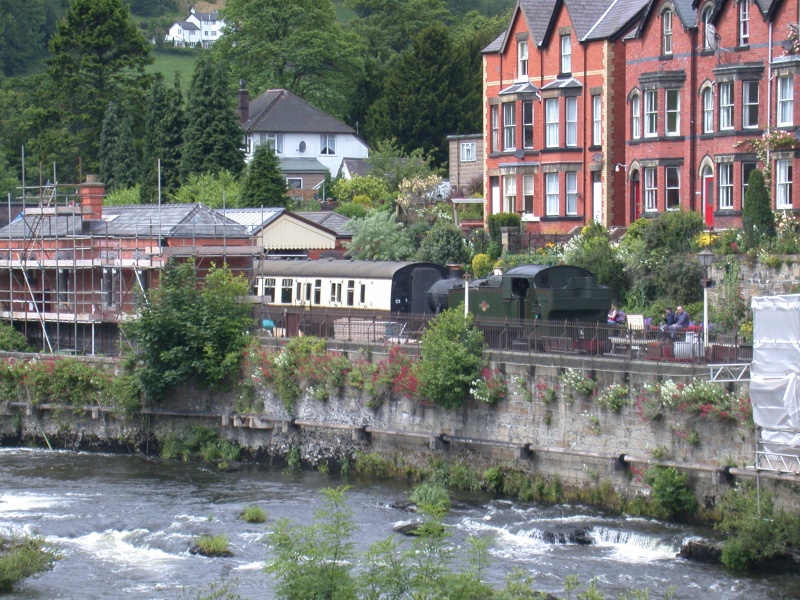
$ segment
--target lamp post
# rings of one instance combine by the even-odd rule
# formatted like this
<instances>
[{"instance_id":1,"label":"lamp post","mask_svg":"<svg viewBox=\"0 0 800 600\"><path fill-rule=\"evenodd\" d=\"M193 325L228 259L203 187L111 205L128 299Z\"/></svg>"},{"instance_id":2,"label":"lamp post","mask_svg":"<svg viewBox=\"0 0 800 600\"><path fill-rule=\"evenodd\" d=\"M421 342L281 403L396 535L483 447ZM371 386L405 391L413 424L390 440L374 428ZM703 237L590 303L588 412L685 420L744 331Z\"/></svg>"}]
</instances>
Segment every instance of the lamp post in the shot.
<instances>
[{"instance_id":1,"label":"lamp post","mask_svg":"<svg viewBox=\"0 0 800 600\"><path fill-rule=\"evenodd\" d=\"M704 308L703 321L703 332L704 348L708 347L708 289L713 281L708 277L709 269L713 262L714 254L706 248L699 252L696 256L699 263L704 268L705 276L702 282L704 291L703 304Z\"/></svg>"},{"instance_id":2,"label":"lamp post","mask_svg":"<svg viewBox=\"0 0 800 600\"><path fill-rule=\"evenodd\" d=\"M465 273L463 274L464 286L464 314L465 320L468 316L469 312L469 297L468 293L469 287L469 274Z\"/></svg>"}]
</instances>

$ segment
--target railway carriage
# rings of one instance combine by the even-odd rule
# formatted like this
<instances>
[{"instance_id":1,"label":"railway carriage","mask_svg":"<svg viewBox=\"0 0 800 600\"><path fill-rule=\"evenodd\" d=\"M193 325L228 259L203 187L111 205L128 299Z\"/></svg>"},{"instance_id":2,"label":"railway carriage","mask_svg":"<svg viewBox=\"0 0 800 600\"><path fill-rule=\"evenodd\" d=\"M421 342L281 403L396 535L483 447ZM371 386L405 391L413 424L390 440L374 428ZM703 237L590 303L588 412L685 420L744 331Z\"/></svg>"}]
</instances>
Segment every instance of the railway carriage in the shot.
<instances>
[{"instance_id":1,"label":"railway carriage","mask_svg":"<svg viewBox=\"0 0 800 600\"><path fill-rule=\"evenodd\" d=\"M262 296L269 305L284 307L312 307L382 311L397 313L429 313L427 292L435 282L447 277L448 269L433 263L347 260L292 261L276 261L265 261L258 267L254 287L255 296Z\"/></svg>"}]
</instances>

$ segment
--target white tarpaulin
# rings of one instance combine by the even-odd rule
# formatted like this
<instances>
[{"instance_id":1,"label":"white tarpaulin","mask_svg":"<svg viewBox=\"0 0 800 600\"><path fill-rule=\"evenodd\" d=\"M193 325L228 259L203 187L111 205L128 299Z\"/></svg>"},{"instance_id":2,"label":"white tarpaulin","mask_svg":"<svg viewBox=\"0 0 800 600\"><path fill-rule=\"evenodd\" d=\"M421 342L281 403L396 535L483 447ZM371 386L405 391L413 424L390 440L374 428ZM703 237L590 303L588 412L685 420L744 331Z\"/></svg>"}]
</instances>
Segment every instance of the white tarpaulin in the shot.
<instances>
[{"instance_id":1,"label":"white tarpaulin","mask_svg":"<svg viewBox=\"0 0 800 600\"><path fill-rule=\"evenodd\" d=\"M750 393L755 424L762 429L761 438L767 450L774 453L780 445L796 448L800 447L800 351L800 295L752 297L751 305L753 309L754 327L753 360L751 367Z\"/></svg>"}]
</instances>

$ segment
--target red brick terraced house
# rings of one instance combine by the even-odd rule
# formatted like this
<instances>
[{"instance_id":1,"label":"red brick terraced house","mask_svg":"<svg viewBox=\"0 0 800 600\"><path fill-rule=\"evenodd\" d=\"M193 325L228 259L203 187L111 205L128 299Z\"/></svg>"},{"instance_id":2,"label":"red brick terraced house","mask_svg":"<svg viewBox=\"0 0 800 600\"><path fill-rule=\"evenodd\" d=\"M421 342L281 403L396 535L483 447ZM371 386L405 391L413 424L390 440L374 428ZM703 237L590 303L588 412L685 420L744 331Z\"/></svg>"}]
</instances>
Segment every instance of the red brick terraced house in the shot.
<instances>
[{"instance_id":1,"label":"red brick terraced house","mask_svg":"<svg viewBox=\"0 0 800 600\"><path fill-rule=\"evenodd\" d=\"M625 46L621 38L641 16L649 0L519 0L507 30L484 50L485 215L513 212L520 214L527 231L535 233L565 233L594 219L608 226L625 222L624 175L615 165L625 163Z\"/></svg>"},{"instance_id":2,"label":"red brick terraced house","mask_svg":"<svg viewBox=\"0 0 800 600\"><path fill-rule=\"evenodd\" d=\"M118 353L119 323L135 316L147 300L148 292L159 285L161 272L170 260L183 261L193 259L200 279L214 265L227 265L234 273L251 277L254 258L260 256L263 248L254 245L246 228L201 204L176 204L103 207L104 184L89 181L77 186L63 186L29 195L26 187L24 210L0 232L0 319L15 326L44 351L84 354L114 354Z\"/></svg>"},{"instance_id":3,"label":"red brick terraced house","mask_svg":"<svg viewBox=\"0 0 800 600\"><path fill-rule=\"evenodd\" d=\"M750 172L757 168L771 173L770 188L774 210L798 211L800 204L793 178L800 158L800 116L794 98L800 99L800 47L798 40L799 2L778 0L602 0L597 2L566 0L519 0L507 30L484 50L485 215L511 211L520 214L528 232L564 232L595 219L608 227L628 225L641 216L653 218L668 210L686 209L701 213L710 228L741 228L741 212ZM778 142L760 157L751 141L766 137Z\"/></svg>"}]
</instances>

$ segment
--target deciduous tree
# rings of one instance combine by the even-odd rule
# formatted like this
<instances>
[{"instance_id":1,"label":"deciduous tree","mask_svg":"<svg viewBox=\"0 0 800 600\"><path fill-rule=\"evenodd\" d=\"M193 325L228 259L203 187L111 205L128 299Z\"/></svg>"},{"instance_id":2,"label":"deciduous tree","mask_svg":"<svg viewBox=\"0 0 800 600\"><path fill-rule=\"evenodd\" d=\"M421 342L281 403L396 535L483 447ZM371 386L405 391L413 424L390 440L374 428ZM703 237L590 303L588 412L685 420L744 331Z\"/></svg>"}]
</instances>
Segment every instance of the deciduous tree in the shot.
<instances>
[{"instance_id":1,"label":"deciduous tree","mask_svg":"<svg viewBox=\"0 0 800 600\"><path fill-rule=\"evenodd\" d=\"M285 88L325 111L336 116L343 116L353 82L362 79L364 49L357 36L342 30L330 0L228 0L223 13L226 24L225 35L213 46L213 51L223 55L238 78L245 78L252 89Z\"/></svg>"},{"instance_id":2,"label":"deciduous tree","mask_svg":"<svg viewBox=\"0 0 800 600\"><path fill-rule=\"evenodd\" d=\"M396 221L394 214L384 211L377 210L363 218L354 218L349 221L348 226L353 233L352 243L346 244L348 251L348 256L361 260L406 260L412 256L414 251L410 236L406 232L403 224Z\"/></svg>"},{"instance_id":3,"label":"deciduous tree","mask_svg":"<svg viewBox=\"0 0 800 600\"><path fill-rule=\"evenodd\" d=\"M451 222L440 219L434 225L425 235L416 256L419 261L430 262L442 265L453 264L463 264L470 261L470 250L466 244L460 229Z\"/></svg>"}]
</instances>

